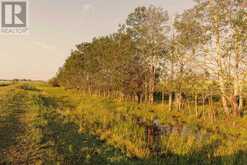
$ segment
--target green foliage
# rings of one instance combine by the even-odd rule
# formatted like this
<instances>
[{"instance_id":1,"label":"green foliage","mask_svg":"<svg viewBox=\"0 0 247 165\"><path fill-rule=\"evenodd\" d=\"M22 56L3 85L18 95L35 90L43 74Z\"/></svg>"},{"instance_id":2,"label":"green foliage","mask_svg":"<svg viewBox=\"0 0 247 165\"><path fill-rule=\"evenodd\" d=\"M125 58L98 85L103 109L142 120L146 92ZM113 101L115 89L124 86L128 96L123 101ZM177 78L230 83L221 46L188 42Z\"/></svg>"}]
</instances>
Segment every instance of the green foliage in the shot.
<instances>
[{"instance_id":1,"label":"green foliage","mask_svg":"<svg viewBox=\"0 0 247 165\"><path fill-rule=\"evenodd\" d=\"M170 108L171 110L174 100L171 96L175 94L178 111L184 104L197 104L197 100L214 100L213 97L222 98L223 108L226 113L232 113L239 116L244 109L243 105L244 99L243 84L245 84L247 70L245 62L246 60L246 45L247 41L246 32L246 19L247 13L243 6L244 1L234 0L227 0L223 1L215 0L204 0L196 2L195 6L176 16L169 26L169 14L160 7L150 6L146 7L144 6L138 7L132 12L128 16L125 24L121 25L118 32L107 36L95 38L90 42L80 44L71 52L71 56L67 59L63 67L59 69L57 76L52 80L55 86L61 85L66 88L79 90L87 93L107 97L116 98L122 100L151 103L160 101L154 99L157 93L161 93L164 104L164 95L169 95Z\"/></svg>"},{"instance_id":2,"label":"green foliage","mask_svg":"<svg viewBox=\"0 0 247 165\"><path fill-rule=\"evenodd\" d=\"M25 84L22 84L18 87L21 89L29 91L39 91L37 88L30 84L23 83Z\"/></svg>"},{"instance_id":3,"label":"green foliage","mask_svg":"<svg viewBox=\"0 0 247 165\"><path fill-rule=\"evenodd\" d=\"M48 83L52 86L55 87L59 87L60 86L57 78L56 77L51 79L50 79Z\"/></svg>"},{"instance_id":4,"label":"green foliage","mask_svg":"<svg viewBox=\"0 0 247 165\"><path fill-rule=\"evenodd\" d=\"M112 93L119 97L139 97L139 101L144 99L144 95L152 95L154 86L150 87L156 81L158 81L158 67L159 59L163 58L167 39L163 34L165 33L168 19L168 14L160 8L150 6L137 8L134 12L129 15L125 25L122 25L117 33L104 37L94 38L92 42L88 43L82 43L76 46L76 50L72 51L70 56L66 61L63 67L59 71L56 78L51 80L51 82L55 80L61 85L67 88L79 89L91 93L97 93L101 95L112 95ZM154 67L157 73L157 75L150 70L150 66ZM149 94L145 93L145 90L149 90Z\"/></svg>"}]
</instances>

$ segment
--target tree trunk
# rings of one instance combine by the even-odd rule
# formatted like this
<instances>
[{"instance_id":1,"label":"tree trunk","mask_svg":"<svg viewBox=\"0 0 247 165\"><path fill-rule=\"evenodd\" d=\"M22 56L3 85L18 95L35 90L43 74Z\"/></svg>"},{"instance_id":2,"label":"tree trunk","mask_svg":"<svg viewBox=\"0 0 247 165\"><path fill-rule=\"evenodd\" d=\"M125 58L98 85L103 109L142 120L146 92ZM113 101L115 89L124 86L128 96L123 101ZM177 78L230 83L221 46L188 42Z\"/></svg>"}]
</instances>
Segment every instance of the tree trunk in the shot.
<instances>
[{"instance_id":1,"label":"tree trunk","mask_svg":"<svg viewBox=\"0 0 247 165\"><path fill-rule=\"evenodd\" d=\"M149 86L147 81L145 84L145 92L144 97L145 103L148 103L149 101Z\"/></svg>"},{"instance_id":2,"label":"tree trunk","mask_svg":"<svg viewBox=\"0 0 247 165\"><path fill-rule=\"evenodd\" d=\"M239 107L238 107L241 115L242 112L243 106L243 96L241 94L239 97Z\"/></svg>"},{"instance_id":3,"label":"tree trunk","mask_svg":"<svg viewBox=\"0 0 247 165\"><path fill-rule=\"evenodd\" d=\"M169 94L169 111L172 111L173 107L173 93L171 91Z\"/></svg>"},{"instance_id":4,"label":"tree trunk","mask_svg":"<svg viewBox=\"0 0 247 165\"><path fill-rule=\"evenodd\" d=\"M174 58L173 60L174 55L172 52L171 63L171 67L170 65L171 69L170 67L171 71L170 75L171 87L172 89L170 90L172 90L169 94L169 111L172 111L173 109L173 92L172 92L174 89L174 83L173 85L174 81L173 83L174 77Z\"/></svg>"},{"instance_id":5,"label":"tree trunk","mask_svg":"<svg viewBox=\"0 0 247 165\"><path fill-rule=\"evenodd\" d=\"M165 94L163 89L161 93L162 97L161 99L162 105L164 105L164 96Z\"/></svg>"},{"instance_id":6,"label":"tree trunk","mask_svg":"<svg viewBox=\"0 0 247 165\"><path fill-rule=\"evenodd\" d=\"M177 110L180 111L181 110L182 100L182 96L181 92L179 92L176 97L177 106Z\"/></svg>"},{"instance_id":7,"label":"tree trunk","mask_svg":"<svg viewBox=\"0 0 247 165\"><path fill-rule=\"evenodd\" d=\"M233 106L233 110L235 114L235 115L240 116L240 112L242 108L242 103L240 103L240 101L242 102L242 84L240 78L240 71L241 53L241 44L237 36L234 41L235 46L234 47L235 56L234 77L234 97L232 99ZM241 33L237 30L236 34L241 35Z\"/></svg>"},{"instance_id":8,"label":"tree trunk","mask_svg":"<svg viewBox=\"0 0 247 165\"><path fill-rule=\"evenodd\" d=\"M234 95L234 97L233 95L231 99L233 114L236 116L240 116L240 114L238 102L238 98L237 97L239 96Z\"/></svg>"},{"instance_id":9,"label":"tree trunk","mask_svg":"<svg viewBox=\"0 0 247 165\"><path fill-rule=\"evenodd\" d=\"M140 93L135 94L137 95L137 98L139 105L142 101L142 94Z\"/></svg>"},{"instance_id":10,"label":"tree trunk","mask_svg":"<svg viewBox=\"0 0 247 165\"><path fill-rule=\"evenodd\" d=\"M230 113L229 110L227 103L227 101L226 96L222 95L221 97L223 108L225 113L228 114Z\"/></svg>"},{"instance_id":11,"label":"tree trunk","mask_svg":"<svg viewBox=\"0 0 247 165\"><path fill-rule=\"evenodd\" d=\"M149 103L152 104L154 103L154 97L155 83L155 73L156 75L155 71L155 67L152 65L150 68L150 72L151 70L150 74L149 89Z\"/></svg>"},{"instance_id":12,"label":"tree trunk","mask_svg":"<svg viewBox=\"0 0 247 165\"><path fill-rule=\"evenodd\" d=\"M202 109L203 117L205 116L205 102L207 95L206 97L204 93L203 96L203 105Z\"/></svg>"},{"instance_id":13,"label":"tree trunk","mask_svg":"<svg viewBox=\"0 0 247 165\"><path fill-rule=\"evenodd\" d=\"M226 72L223 66L222 57L222 50L221 41L220 28L219 30L220 25L219 17L215 17L215 29L216 45L216 52L217 58L218 72L220 88L221 92L221 96L223 108L225 113L228 114L229 114L229 109L227 104L227 100L225 90L224 73ZM213 4L213 1L212 2Z\"/></svg>"},{"instance_id":14,"label":"tree trunk","mask_svg":"<svg viewBox=\"0 0 247 165\"><path fill-rule=\"evenodd\" d=\"M212 99L213 94L211 90L210 95L209 104L210 106L209 117L213 123L214 117L215 119L215 114L213 104L213 97Z\"/></svg>"},{"instance_id":15,"label":"tree trunk","mask_svg":"<svg viewBox=\"0 0 247 165\"><path fill-rule=\"evenodd\" d=\"M198 97L196 93L195 95L195 106L196 116L198 116Z\"/></svg>"}]
</instances>

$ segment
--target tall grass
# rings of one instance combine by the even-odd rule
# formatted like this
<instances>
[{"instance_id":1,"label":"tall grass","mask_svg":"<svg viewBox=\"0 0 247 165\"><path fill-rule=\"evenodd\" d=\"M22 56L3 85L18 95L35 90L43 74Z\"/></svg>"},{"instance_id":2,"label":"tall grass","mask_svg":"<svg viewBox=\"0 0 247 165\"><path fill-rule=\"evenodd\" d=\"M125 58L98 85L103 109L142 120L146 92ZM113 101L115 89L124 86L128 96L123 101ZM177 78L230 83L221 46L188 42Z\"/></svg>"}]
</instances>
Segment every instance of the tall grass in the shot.
<instances>
[{"instance_id":1,"label":"tall grass","mask_svg":"<svg viewBox=\"0 0 247 165\"><path fill-rule=\"evenodd\" d=\"M178 164L189 164L193 163L206 164L240 164L247 161L246 153L247 145L247 129L246 125L247 121L247 117L239 118L223 118L221 115L213 120L208 116L198 117L194 112L178 111L168 111L167 105L140 105L133 103L124 103L104 98L93 96L86 96L80 95L81 99L76 107L74 109L60 112L70 117L76 124L80 126L80 130L92 133L116 148L118 148L130 158L136 158L145 160L154 159L152 153L147 147L145 140L145 134L144 127L139 125L136 121L136 119L143 119L146 123L151 123L152 119L158 118L162 126L163 125L169 125L174 129L171 133L162 137L161 144L161 155L154 158L160 161L176 162ZM79 98L77 94L74 92L68 96L73 100L73 98ZM202 107L199 107L199 112L202 113ZM207 107L203 111L210 111Z\"/></svg>"},{"instance_id":2,"label":"tall grass","mask_svg":"<svg viewBox=\"0 0 247 165\"><path fill-rule=\"evenodd\" d=\"M21 164L25 163L34 164L231 164L246 164L247 160L246 150L247 148L247 118L224 118L220 116L213 120L208 116L198 116L192 110L176 111L168 111L167 105L155 105L139 104L108 99L95 96L88 96L76 91L71 91L60 88L54 88L41 83L34 83L30 84L16 84L0 88L0 164ZM162 136L160 144L161 152L159 155L155 155L148 147L145 139L145 127L137 121L141 120L144 123L151 124L153 119L158 119L161 125L169 125L173 130L167 134Z\"/></svg>"}]
</instances>

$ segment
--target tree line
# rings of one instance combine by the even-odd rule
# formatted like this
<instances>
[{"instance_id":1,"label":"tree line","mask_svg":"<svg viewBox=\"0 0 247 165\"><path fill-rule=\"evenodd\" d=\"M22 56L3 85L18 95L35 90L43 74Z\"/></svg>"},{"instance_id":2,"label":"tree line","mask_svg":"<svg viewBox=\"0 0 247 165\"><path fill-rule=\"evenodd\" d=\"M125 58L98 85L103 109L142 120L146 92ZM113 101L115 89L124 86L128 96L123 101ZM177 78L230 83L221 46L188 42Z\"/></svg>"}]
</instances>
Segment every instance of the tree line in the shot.
<instances>
[{"instance_id":1,"label":"tree line","mask_svg":"<svg viewBox=\"0 0 247 165\"><path fill-rule=\"evenodd\" d=\"M90 42L86 42L76 45L76 49L72 51L64 66L60 68L56 76L50 81L55 85L63 86L67 88L77 89L88 93L108 97L119 98L117 99L149 103L153 103L160 100L163 104L166 100L169 104L169 109L174 109L174 104L178 110L182 109L186 102L193 103L196 108L201 101L204 104L217 101L221 103L223 111L227 114L231 114L239 116L243 109L246 78L247 74L247 13L245 0L197 0L196 5L173 18L170 18L168 12L161 8L152 5L147 7L137 7L133 12L129 14L125 23L119 26L118 31L110 35L95 38Z\"/></svg>"}]
</instances>

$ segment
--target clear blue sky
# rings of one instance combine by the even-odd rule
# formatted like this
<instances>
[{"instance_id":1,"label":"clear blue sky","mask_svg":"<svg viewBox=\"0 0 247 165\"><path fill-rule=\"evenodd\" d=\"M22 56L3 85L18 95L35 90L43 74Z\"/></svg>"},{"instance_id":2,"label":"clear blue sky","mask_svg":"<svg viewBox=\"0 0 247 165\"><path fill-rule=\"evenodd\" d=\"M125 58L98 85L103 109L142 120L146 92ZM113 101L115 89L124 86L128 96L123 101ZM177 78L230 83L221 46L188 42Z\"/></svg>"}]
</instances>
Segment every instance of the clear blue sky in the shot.
<instances>
[{"instance_id":1,"label":"clear blue sky","mask_svg":"<svg viewBox=\"0 0 247 165\"><path fill-rule=\"evenodd\" d=\"M116 31L119 24L124 22L128 15L135 7L139 6L152 4L163 8L169 11L170 15L180 12L193 6L193 0L32 0L34 1L29 0L30 4L30 34L25 36L12 36L0 35L0 79L26 78L33 79L46 80L52 77L60 66L62 66L65 60L69 55L75 44L80 43L83 41L90 41L93 37L98 36L106 35Z\"/></svg>"}]
</instances>

